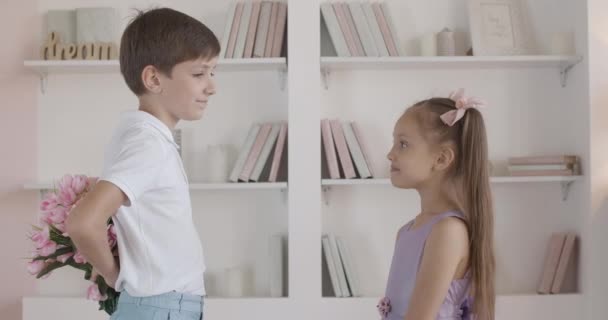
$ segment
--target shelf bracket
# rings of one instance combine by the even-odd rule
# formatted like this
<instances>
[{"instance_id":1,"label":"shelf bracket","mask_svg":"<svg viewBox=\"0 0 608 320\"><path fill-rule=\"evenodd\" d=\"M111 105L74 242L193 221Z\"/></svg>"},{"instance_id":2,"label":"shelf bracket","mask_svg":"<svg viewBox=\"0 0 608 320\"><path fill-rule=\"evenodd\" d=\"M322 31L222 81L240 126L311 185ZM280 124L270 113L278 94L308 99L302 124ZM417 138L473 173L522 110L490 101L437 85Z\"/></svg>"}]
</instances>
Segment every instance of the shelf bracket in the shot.
<instances>
[{"instance_id":1,"label":"shelf bracket","mask_svg":"<svg viewBox=\"0 0 608 320\"><path fill-rule=\"evenodd\" d=\"M325 205L328 206L329 206L329 191L332 189L328 186L322 186L322 195L324 199Z\"/></svg>"},{"instance_id":2,"label":"shelf bracket","mask_svg":"<svg viewBox=\"0 0 608 320\"><path fill-rule=\"evenodd\" d=\"M330 70L327 68L322 68L321 71L322 80L323 84L325 90L328 90L328 83L330 74Z\"/></svg>"},{"instance_id":3,"label":"shelf bracket","mask_svg":"<svg viewBox=\"0 0 608 320\"><path fill-rule=\"evenodd\" d=\"M44 73L41 73L40 76L40 89L42 94L45 94L46 92L48 80L48 74Z\"/></svg>"},{"instance_id":4,"label":"shelf bracket","mask_svg":"<svg viewBox=\"0 0 608 320\"><path fill-rule=\"evenodd\" d=\"M573 69L572 68L582 61L582 58L580 58L575 61L568 64L564 65L560 68L560 80L562 88L567 86L567 81L569 72Z\"/></svg>"},{"instance_id":5,"label":"shelf bracket","mask_svg":"<svg viewBox=\"0 0 608 320\"><path fill-rule=\"evenodd\" d=\"M281 91L284 91L287 85L287 70L279 70L278 73L279 83Z\"/></svg>"},{"instance_id":6,"label":"shelf bracket","mask_svg":"<svg viewBox=\"0 0 608 320\"><path fill-rule=\"evenodd\" d=\"M560 183L562 184L561 185L562 201L566 201L567 200L571 185L572 185L573 181L564 181Z\"/></svg>"}]
</instances>

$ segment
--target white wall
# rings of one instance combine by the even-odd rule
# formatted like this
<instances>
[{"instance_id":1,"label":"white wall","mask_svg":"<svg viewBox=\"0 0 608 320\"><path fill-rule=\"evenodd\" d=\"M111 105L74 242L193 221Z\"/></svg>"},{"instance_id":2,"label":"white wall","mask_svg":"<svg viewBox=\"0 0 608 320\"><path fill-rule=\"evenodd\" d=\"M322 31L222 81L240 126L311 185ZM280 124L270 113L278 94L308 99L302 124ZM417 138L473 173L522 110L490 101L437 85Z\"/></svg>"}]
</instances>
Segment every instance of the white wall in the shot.
<instances>
[{"instance_id":1,"label":"white wall","mask_svg":"<svg viewBox=\"0 0 608 320\"><path fill-rule=\"evenodd\" d=\"M591 164L592 168L591 185L592 191L590 224L592 233L591 266L591 282L590 286L592 297L592 319L605 319L608 312L608 278L604 275L608 267L608 254L605 247L608 242L608 156L608 148L605 144L608 137L608 127L605 122L608 117L608 94L606 90L608 86L608 64L606 59L608 55L608 22L606 18L606 12L608 12L608 3L600 0L588 0L589 29L589 77L591 113Z\"/></svg>"}]
</instances>

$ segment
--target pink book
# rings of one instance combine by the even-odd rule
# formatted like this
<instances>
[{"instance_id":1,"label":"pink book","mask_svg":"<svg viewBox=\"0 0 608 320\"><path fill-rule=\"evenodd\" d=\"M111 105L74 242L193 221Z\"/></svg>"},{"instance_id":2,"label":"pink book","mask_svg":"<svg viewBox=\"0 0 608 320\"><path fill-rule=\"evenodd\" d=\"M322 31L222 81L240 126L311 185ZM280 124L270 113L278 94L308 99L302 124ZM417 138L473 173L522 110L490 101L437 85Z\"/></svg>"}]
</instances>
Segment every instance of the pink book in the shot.
<instances>
[{"instance_id":1,"label":"pink book","mask_svg":"<svg viewBox=\"0 0 608 320\"><path fill-rule=\"evenodd\" d=\"M264 54L264 57L271 57L273 42L274 44L274 38L276 27L278 15L279 3L277 2L273 2L272 5L271 14L266 42Z\"/></svg>"},{"instance_id":2,"label":"pink book","mask_svg":"<svg viewBox=\"0 0 608 320\"><path fill-rule=\"evenodd\" d=\"M286 23L287 13L287 3L279 3L276 25L275 33L271 53L271 57L280 57L283 44Z\"/></svg>"},{"instance_id":3,"label":"pink book","mask_svg":"<svg viewBox=\"0 0 608 320\"><path fill-rule=\"evenodd\" d=\"M260 16L261 2L254 2L252 6L252 11L245 44L245 50L242 58L252 58L253 49L255 41L255 36L257 28L259 16Z\"/></svg>"},{"instance_id":4,"label":"pink book","mask_svg":"<svg viewBox=\"0 0 608 320\"><path fill-rule=\"evenodd\" d=\"M321 123L321 128L323 143L325 151L325 155L331 179L340 179L340 173L338 165L336 153L330 123L328 119L323 119Z\"/></svg>"},{"instance_id":5,"label":"pink book","mask_svg":"<svg viewBox=\"0 0 608 320\"><path fill-rule=\"evenodd\" d=\"M566 236L564 233L556 233L552 234L548 248L548 251L546 255L541 281L537 290L538 294L546 294L550 293L553 282L562 251L564 244Z\"/></svg>"},{"instance_id":6,"label":"pink book","mask_svg":"<svg viewBox=\"0 0 608 320\"><path fill-rule=\"evenodd\" d=\"M278 140L276 145L269 176L268 181L271 182L276 182L279 169L284 148L286 142L287 132L287 124L283 123L280 130Z\"/></svg>"},{"instance_id":7,"label":"pink book","mask_svg":"<svg viewBox=\"0 0 608 320\"><path fill-rule=\"evenodd\" d=\"M332 6L334 10L338 23L346 41L351 56L358 56L354 38L348 26L348 21L346 17L345 13L340 3L333 3Z\"/></svg>"},{"instance_id":8,"label":"pink book","mask_svg":"<svg viewBox=\"0 0 608 320\"><path fill-rule=\"evenodd\" d=\"M566 176L570 176L575 175L573 171L571 170L565 169L567 170L514 170L510 171L510 175L513 176Z\"/></svg>"},{"instance_id":9,"label":"pink book","mask_svg":"<svg viewBox=\"0 0 608 320\"><path fill-rule=\"evenodd\" d=\"M551 289L551 293L555 294L561 292L562 284L563 284L567 269L570 264L574 249L576 240L576 235L573 233L568 233L566 237L564 245L561 254Z\"/></svg>"},{"instance_id":10,"label":"pink book","mask_svg":"<svg viewBox=\"0 0 608 320\"><path fill-rule=\"evenodd\" d=\"M383 37L388 50L390 56L398 56L399 54L391 34L390 29L386 20L384 16L383 12L379 3L373 3L372 8L374 12L380 28Z\"/></svg>"},{"instance_id":11,"label":"pink book","mask_svg":"<svg viewBox=\"0 0 608 320\"><path fill-rule=\"evenodd\" d=\"M239 177L239 181L247 182L250 177L263 146L269 134L273 124L268 123L263 125L258 134L251 150Z\"/></svg>"},{"instance_id":12,"label":"pink book","mask_svg":"<svg viewBox=\"0 0 608 320\"><path fill-rule=\"evenodd\" d=\"M351 126L355 135L357 141L361 149L364 158L371 176L374 177L374 172L373 174L372 166L370 160L368 156L368 150L364 142L363 141L361 132L359 127L356 122L351 122Z\"/></svg>"},{"instance_id":13,"label":"pink book","mask_svg":"<svg viewBox=\"0 0 608 320\"><path fill-rule=\"evenodd\" d=\"M360 36L356 28L354 20L351 13L349 5L346 3L341 3L341 6L346 18L348 27L349 28L352 35L355 43L355 47L357 51L357 55L360 56L365 56L365 52L362 44Z\"/></svg>"},{"instance_id":14,"label":"pink book","mask_svg":"<svg viewBox=\"0 0 608 320\"><path fill-rule=\"evenodd\" d=\"M557 155L555 156L539 156L517 157L512 157L508 159L508 163L514 165L523 165L546 164L566 164L578 162L578 157L574 155Z\"/></svg>"},{"instance_id":15,"label":"pink book","mask_svg":"<svg viewBox=\"0 0 608 320\"><path fill-rule=\"evenodd\" d=\"M356 173L354 167L344 135L343 129L339 120L330 120L331 129L342 168L346 179L351 179L356 177Z\"/></svg>"},{"instance_id":16,"label":"pink book","mask_svg":"<svg viewBox=\"0 0 608 320\"><path fill-rule=\"evenodd\" d=\"M225 57L223 58L233 58L236 45L238 29L239 29L244 3L237 3L235 14L232 25L229 39Z\"/></svg>"}]
</instances>

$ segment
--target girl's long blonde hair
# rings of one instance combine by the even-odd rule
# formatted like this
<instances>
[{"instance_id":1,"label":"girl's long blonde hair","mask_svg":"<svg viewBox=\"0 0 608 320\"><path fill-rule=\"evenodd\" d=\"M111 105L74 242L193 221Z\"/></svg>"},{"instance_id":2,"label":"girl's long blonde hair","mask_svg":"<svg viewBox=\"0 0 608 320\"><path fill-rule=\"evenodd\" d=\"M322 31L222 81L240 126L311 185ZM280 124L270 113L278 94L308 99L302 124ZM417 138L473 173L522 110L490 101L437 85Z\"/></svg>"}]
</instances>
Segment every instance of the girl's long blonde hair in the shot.
<instances>
[{"instance_id":1,"label":"girl's long blonde hair","mask_svg":"<svg viewBox=\"0 0 608 320\"><path fill-rule=\"evenodd\" d=\"M450 173L461 186L460 194L462 199L458 199L463 207L469 235L470 269L472 280L473 312L479 320L493 320L495 313L495 268L494 245L494 223L493 206L489 180L488 151L485 124L481 114L476 108L467 109L464 117L451 126L446 125L440 118L441 115L456 108L455 101L447 98L432 98L418 103L410 108L418 118L423 135L430 143L444 143L449 142L454 143L456 158Z\"/></svg>"}]
</instances>

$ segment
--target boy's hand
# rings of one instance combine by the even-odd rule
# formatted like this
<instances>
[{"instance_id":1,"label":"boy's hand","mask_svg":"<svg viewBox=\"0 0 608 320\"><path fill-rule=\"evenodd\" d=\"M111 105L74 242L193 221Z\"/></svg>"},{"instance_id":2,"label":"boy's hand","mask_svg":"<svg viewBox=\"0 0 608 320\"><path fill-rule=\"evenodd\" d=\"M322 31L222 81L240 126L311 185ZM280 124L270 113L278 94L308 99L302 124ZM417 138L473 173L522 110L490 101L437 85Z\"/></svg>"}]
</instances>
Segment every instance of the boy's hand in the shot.
<instances>
[{"instance_id":1,"label":"boy's hand","mask_svg":"<svg viewBox=\"0 0 608 320\"><path fill-rule=\"evenodd\" d=\"M120 268L118 253L117 248L115 248L112 253L113 253L115 261L115 264L116 268L108 275L103 277L107 285L115 289L116 282L119 274ZM95 282L98 276L100 275L98 271L94 268L93 267L90 279L91 282Z\"/></svg>"}]
</instances>

